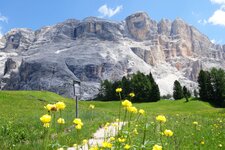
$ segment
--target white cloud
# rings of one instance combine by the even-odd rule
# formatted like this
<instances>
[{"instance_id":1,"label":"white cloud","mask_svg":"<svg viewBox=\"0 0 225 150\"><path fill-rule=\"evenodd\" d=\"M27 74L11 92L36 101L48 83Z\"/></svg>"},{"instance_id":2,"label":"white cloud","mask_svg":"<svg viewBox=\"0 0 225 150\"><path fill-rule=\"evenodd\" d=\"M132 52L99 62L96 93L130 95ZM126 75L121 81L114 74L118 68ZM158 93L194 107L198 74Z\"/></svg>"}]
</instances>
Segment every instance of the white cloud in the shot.
<instances>
[{"instance_id":1,"label":"white cloud","mask_svg":"<svg viewBox=\"0 0 225 150\"><path fill-rule=\"evenodd\" d=\"M218 4L225 4L225 0L209 0L213 3Z\"/></svg>"},{"instance_id":2,"label":"white cloud","mask_svg":"<svg viewBox=\"0 0 225 150\"><path fill-rule=\"evenodd\" d=\"M8 23L8 18L2 15L1 14L0 12L0 20L1 22L5 22Z\"/></svg>"},{"instance_id":3,"label":"white cloud","mask_svg":"<svg viewBox=\"0 0 225 150\"><path fill-rule=\"evenodd\" d=\"M98 10L99 13L100 11L101 15L100 17L111 17L118 13L122 10L123 6L122 5L118 6L115 8L110 8L105 4L106 5L102 5Z\"/></svg>"},{"instance_id":4,"label":"white cloud","mask_svg":"<svg viewBox=\"0 0 225 150\"><path fill-rule=\"evenodd\" d=\"M214 25L220 25L225 26L225 12L223 8L223 7L220 9L216 10L213 14L208 20L208 22Z\"/></svg>"},{"instance_id":5,"label":"white cloud","mask_svg":"<svg viewBox=\"0 0 225 150\"><path fill-rule=\"evenodd\" d=\"M205 25L209 22L205 19L201 19L197 21L199 22L197 23L204 25Z\"/></svg>"}]
</instances>

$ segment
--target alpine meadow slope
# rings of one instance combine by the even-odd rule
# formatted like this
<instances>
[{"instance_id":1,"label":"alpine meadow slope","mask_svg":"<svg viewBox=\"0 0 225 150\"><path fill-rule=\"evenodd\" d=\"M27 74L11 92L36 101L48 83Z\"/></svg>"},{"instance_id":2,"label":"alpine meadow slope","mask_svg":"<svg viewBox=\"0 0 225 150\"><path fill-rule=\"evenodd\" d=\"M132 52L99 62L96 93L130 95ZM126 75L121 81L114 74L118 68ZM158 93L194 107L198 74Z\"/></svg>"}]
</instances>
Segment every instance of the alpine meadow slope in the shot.
<instances>
[{"instance_id":1,"label":"alpine meadow slope","mask_svg":"<svg viewBox=\"0 0 225 150\"><path fill-rule=\"evenodd\" d=\"M216 45L211 42L208 37L201 33L194 27L189 25L180 18L171 21L163 18L159 23L153 20L144 12L138 12L129 16L123 21L117 22L93 17L89 17L82 20L71 19L52 26L47 26L35 31L23 28L13 29L4 35L0 40L0 68L1 88L8 90L49 90L65 96L73 97L73 80L81 80L81 99L91 99L98 93L98 89L101 81L106 79L113 80L121 79L124 76L140 71L146 73L152 72L155 79L158 84L162 95L171 94L173 87L173 81L178 80L184 85L193 90L198 85L196 84L198 74L201 69L208 70L213 67L225 69L225 45Z\"/></svg>"}]
</instances>

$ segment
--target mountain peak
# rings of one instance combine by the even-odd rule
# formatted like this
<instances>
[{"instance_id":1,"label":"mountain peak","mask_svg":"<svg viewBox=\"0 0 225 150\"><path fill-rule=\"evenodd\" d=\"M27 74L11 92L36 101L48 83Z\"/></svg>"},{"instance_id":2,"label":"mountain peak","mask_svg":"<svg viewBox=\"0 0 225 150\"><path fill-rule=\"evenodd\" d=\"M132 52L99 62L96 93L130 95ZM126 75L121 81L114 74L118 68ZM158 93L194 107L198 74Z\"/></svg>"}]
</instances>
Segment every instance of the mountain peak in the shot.
<instances>
[{"instance_id":1,"label":"mountain peak","mask_svg":"<svg viewBox=\"0 0 225 150\"><path fill-rule=\"evenodd\" d=\"M44 27L34 32L29 29L15 29L4 35L0 42L1 63L0 64L0 76L4 77L3 89L26 90L49 90L67 96L72 96L73 92L72 81L77 78L81 81L81 98L86 99L93 98L94 95L98 93L98 88L102 80L106 79L114 81L120 79L124 76L140 71L146 73L151 71L156 80L159 84L160 90L162 94L171 94L173 84L174 80L178 80L184 85L193 89L198 85L196 83L198 74L201 69L209 69L212 67L225 68L225 45L223 46L212 44L209 39L195 28L185 23L182 19L178 18L173 21L167 19L163 19L158 23L150 18L146 12L138 12L129 16L122 22L113 21L94 17L90 17L80 20L70 19L52 26Z\"/></svg>"}]
</instances>

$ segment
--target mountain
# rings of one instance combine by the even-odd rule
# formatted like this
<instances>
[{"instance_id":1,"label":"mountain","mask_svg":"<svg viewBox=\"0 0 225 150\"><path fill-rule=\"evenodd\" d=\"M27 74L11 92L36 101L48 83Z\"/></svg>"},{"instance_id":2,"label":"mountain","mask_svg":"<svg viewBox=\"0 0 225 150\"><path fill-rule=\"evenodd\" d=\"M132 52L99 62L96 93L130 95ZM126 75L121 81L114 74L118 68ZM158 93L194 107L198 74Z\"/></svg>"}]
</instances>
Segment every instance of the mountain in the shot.
<instances>
[{"instance_id":1,"label":"mountain","mask_svg":"<svg viewBox=\"0 0 225 150\"><path fill-rule=\"evenodd\" d=\"M13 29L4 35L0 40L0 68L1 88L9 90L49 90L69 97L73 97L73 80L81 80L81 99L89 99L98 93L98 89L101 81L105 79L114 80L120 79L124 76L140 71L146 73L152 72L153 75L160 87L161 96L172 92L173 84L174 80L178 80L192 90L197 87L197 78L198 74L201 69L209 69L213 67L221 68L225 68L225 45L216 45L211 42L208 37L199 32L195 27L189 25L179 18L172 21L163 18L159 23L153 20L144 12L138 12L129 16L123 21L119 22L102 19L94 17L89 17L82 20L71 19L61 23L51 26L47 26L35 31L23 28Z\"/></svg>"}]
</instances>

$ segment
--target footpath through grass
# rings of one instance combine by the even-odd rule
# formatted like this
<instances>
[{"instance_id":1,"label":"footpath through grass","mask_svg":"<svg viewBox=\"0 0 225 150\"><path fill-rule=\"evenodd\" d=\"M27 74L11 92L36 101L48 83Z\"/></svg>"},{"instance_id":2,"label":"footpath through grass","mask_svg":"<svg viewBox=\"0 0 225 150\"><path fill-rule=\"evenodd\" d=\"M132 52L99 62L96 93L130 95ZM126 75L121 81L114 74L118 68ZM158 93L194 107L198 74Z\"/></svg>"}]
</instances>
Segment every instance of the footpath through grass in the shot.
<instances>
[{"instance_id":1,"label":"footpath through grass","mask_svg":"<svg viewBox=\"0 0 225 150\"><path fill-rule=\"evenodd\" d=\"M224 149L225 145L225 113L224 109L214 108L207 103L198 101L191 101L185 104L184 100L176 101L163 100L153 103L143 103L133 104L139 109L144 109L146 113L144 117L139 121L147 120L146 137L148 140L147 146L151 147L155 144L163 141L165 149L183 149L203 149L207 150ZM45 105L49 103L55 103L58 101L63 101L66 105L66 109L64 110L62 115L66 122L63 134L52 134L49 148L54 149L65 146L72 146L76 141L76 133L72 122L75 117L75 104L74 100L65 98L51 92L39 91L0 91L0 103L1 107L0 112L0 149L38 149L42 150L43 148L44 129L39 119L42 115L46 114ZM92 134L101 126L107 122L113 122L118 118L119 102L79 101L79 116L84 123L84 126L80 133L79 138L80 143L84 139L91 138ZM159 138L159 125L158 127L155 117L160 114L166 115L167 121L162 127L163 128L172 130L175 135L171 138ZM143 126L138 125L137 129L139 133L134 142L138 150L138 144L142 140ZM96 108L92 112L89 108L89 104L94 104ZM57 133L59 131L59 127L55 126L52 130ZM198 125L193 125L193 122L198 122ZM134 145L131 149L135 149Z\"/></svg>"}]
</instances>

